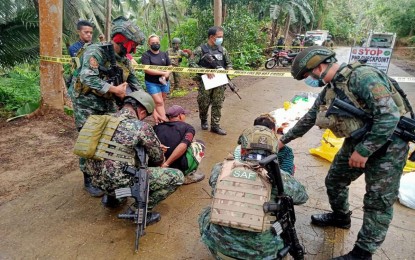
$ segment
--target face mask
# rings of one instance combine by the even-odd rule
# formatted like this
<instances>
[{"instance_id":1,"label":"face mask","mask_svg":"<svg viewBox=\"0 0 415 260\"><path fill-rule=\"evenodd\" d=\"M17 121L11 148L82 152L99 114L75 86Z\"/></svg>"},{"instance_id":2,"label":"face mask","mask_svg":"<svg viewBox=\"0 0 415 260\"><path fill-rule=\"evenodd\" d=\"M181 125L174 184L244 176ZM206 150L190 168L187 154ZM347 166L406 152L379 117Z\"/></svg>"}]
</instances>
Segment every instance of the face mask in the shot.
<instances>
[{"instance_id":1,"label":"face mask","mask_svg":"<svg viewBox=\"0 0 415 260\"><path fill-rule=\"evenodd\" d=\"M310 76L306 78L304 82L305 82L305 84L311 87L320 87L325 85L323 81L320 79L314 79L314 78Z\"/></svg>"},{"instance_id":2,"label":"face mask","mask_svg":"<svg viewBox=\"0 0 415 260\"><path fill-rule=\"evenodd\" d=\"M152 50L157 51L160 49L160 44L152 44L150 47Z\"/></svg>"},{"instance_id":3,"label":"face mask","mask_svg":"<svg viewBox=\"0 0 415 260\"><path fill-rule=\"evenodd\" d=\"M223 42L223 38L216 38L215 43L215 45L220 46Z\"/></svg>"},{"instance_id":4,"label":"face mask","mask_svg":"<svg viewBox=\"0 0 415 260\"><path fill-rule=\"evenodd\" d=\"M121 57L122 57L126 56L127 52L127 49L121 44L119 44L120 48L120 52L117 54Z\"/></svg>"}]
</instances>

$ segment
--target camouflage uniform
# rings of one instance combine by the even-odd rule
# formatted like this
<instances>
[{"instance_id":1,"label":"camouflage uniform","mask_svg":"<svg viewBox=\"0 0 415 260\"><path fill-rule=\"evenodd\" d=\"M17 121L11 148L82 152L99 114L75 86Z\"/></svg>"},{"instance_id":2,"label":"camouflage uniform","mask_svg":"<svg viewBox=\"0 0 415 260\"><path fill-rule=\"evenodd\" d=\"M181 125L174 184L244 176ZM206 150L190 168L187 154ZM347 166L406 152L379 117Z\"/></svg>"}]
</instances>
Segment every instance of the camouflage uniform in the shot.
<instances>
[{"instance_id":1,"label":"camouflage uniform","mask_svg":"<svg viewBox=\"0 0 415 260\"><path fill-rule=\"evenodd\" d=\"M189 58L189 54L179 49L171 48L168 49L168 54L170 58L172 66L177 67L180 65L181 59L183 57ZM180 88L180 73L174 72L172 72L174 81L173 84L173 88L176 89Z\"/></svg>"},{"instance_id":2,"label":"camouflage uniform","mask_svg":"<svg viewBox=\"0 0 415 260\"><path fill-rule=\"evenodd\" d=\"M211 208L209 207L203 210L199 218L199 226L202 240L216 259L222 259L220 254L230 257L241 259L276 259L278 251L284 247L284 242L280 236L273 235L270 230L261 233L251 232L210 223L210 214ZM308 198L306 191L303 185L296 180L288 173L282 171L282 178L284 186L284 190L287 195L292 196L294 204L298 205L306 202ZM212 196L214 193L217 180L219 175L222 170L222 163L218 163L213 167L209 183L212 188ZM276 188L272 188L272 200L277 194Z\"/></svg>"},{"instance_id":3,"label":"camouflage uniform","mask_svg":"<svg viewBox=\"0 0 415 260\"><path fill-rule=\"evenodd\" d=\"M363 66L355 69L349 77L348 88L362 107L374 117L373 124L370 132L366 134L362 140L355 140L350 137L345 139L343 146L336 155L325 181L330 204L333 211L345 214L349 213L348 192L348 185L364 173L366 184L366 193L364 197L364 208L363 225L358 235L356 246L369 252L374 253L384 240L393 215L393 205L397 198L400 179L406 160L408 152L408 143L392 134L400 118L400 114L397 106L391 97L390 88L386 77L370 66ZM305 116L285 135L280 140L285 144L303 135L315 124L316 118L320 105L324 105L327 90L332 86L328 85L322 90L313 106ZM365 169L355 168L350 168L348 162L350 157L355 150L363 157L368 157ZM344 63L338 71L345 67ZM389 146L384 149L390 139Z\"/></svg>"},{"instance_id":4,"label":"camouflage uniform","mask_svg":"<svg viewBox=\"0 0 415 260\"><path fill-rule=\"evenodd\" d=\"M334 42L330 39L325 40L322 44L322 46L326 47L332 50L333 50L334 46Z\"/></svg>"},{"instance_id":5,"label":"camouflage uniform","mask_svg":"<svg viewBox=\"0 0 415 260\"><path fill-rule=\"evenodd\" d=\"M159 165L164 160L164 156L158 139L152 127L146 123L138 120L136 114L128 109L123 108L113 116L127 118L121 121L114 134L112 140L131 148L138 146L143 146L149 158L149 162ZM103 190L110 195L114 195L114 190L118 188L128 187L130 180L130 175L124 174L121 170L127 163L108 159L100 160L87 159L86 166L87 171L91 173L93 184ZM184 181L183 173L179 170L170 168L149 167L150 180L149 207L151 209L161 201L174 192Z\"/></svg>"},{"instance_id":6,"label":"camouflage uniform","mask_svg":"<svg viewBox=\"0 0 415 260\"><path fill-rule=\"evenodd\" d=\"M199 116L201 121L207 121L208 117L208 109L211 104L211 128L219 127L222 106L225 98L224 92L227 85L217 87L206 91L200 76L198 76L199 86L198 85L199 90L197 99L199 107ZM200 46L195 49L194 54L194 58L189 61L189 67L202 67L200 64L203 54L202 47ZM225 48L221 46L223 53L224 69L232 69L232 65L229 54ZM219 47L215 46L211 46L208 44L205 45L212 51L217 51Z\"/></svg>"}]
</instances>

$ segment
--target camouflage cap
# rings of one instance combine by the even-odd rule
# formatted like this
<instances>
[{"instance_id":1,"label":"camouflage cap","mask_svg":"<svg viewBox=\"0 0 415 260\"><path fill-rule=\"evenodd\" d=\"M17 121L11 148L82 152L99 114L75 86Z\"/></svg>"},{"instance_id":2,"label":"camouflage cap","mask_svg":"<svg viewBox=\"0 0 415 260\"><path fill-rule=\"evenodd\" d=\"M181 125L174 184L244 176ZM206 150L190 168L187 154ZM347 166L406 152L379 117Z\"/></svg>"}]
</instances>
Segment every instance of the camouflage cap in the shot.
<instances>
[{"instance_id":1,"label":"camouflage cap","mask_svg":"<svg viewBox=\"0 0 415 260\"><path fill-rule=\"evenodd\" d=\"M130 40L133 41L139 45L143 45L145 41L145 37L144 34L137 25L133 24L131 21L126 18L122 16L120 16L112 21L112 25L111 38L112 38L117 34L121 34L123 35Z\"/></svg>"}]
</instances>

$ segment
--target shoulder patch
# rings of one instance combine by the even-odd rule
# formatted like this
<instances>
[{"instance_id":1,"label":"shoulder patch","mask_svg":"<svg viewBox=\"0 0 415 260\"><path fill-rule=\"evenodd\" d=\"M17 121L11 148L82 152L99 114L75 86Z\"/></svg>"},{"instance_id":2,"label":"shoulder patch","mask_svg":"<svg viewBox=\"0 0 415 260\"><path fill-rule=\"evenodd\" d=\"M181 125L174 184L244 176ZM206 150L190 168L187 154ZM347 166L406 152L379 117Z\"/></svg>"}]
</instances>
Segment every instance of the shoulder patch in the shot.
<instances>
[{"instance_id":1,"label":"shoulder patch","mask_svg":"<svg viewBox=\"0 0 415 260\"><path fill-rule=\"evenodd\" d=\"M389 91L387 89L384 85L378 83L371 88L371 93L372 91L373 96L376 100L379 99L386 97L389 97L390 95Z\"/></svg>"},{"instance_id":2,"label":"shoulder patch","mask_svg":"<svg viewBox=\"0 0 415 260\"><path fill-rule=\"evenodd\" d=\"M89 62L90 67L93 69L98 69L99 65L99 64L96 58L94 57L90 57Z\"/></svg>"}]
</instances>

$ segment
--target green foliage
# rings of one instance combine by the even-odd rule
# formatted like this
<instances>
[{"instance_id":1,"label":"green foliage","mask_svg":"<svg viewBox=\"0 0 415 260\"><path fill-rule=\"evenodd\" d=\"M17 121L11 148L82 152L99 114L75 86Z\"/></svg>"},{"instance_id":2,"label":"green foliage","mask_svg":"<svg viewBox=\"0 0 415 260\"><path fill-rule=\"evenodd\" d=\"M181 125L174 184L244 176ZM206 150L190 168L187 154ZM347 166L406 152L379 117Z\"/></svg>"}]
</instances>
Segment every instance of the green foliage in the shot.
<instances>
[{"instance_id":1,"label":"green foliage","mask_svg":"<svg viewBox=\"0 0 415 260\"><path fill-rule=\"evenodd\" d=\"M32 111L34 107L38 106L40 99L39 74L38 65L27 65L15 66L11 71L0 77L0 107L8 111L16 111L17 114Z\"/></svg>"},{"instance_id":2,"label":"green foliage","mask_svg":"<svg viewBox=\"0 0 415 260\"><path fill-rule=\"evenodd\" d=\"M186 96L189 92L188 90L184 89L176 89L172 91L170 95L170 97L174 98L178 97L182 97Z\"/></svg>"}]
</instances>

